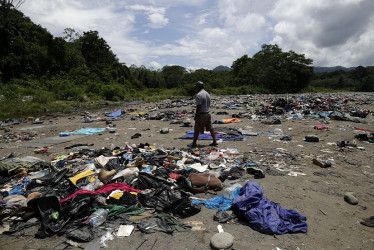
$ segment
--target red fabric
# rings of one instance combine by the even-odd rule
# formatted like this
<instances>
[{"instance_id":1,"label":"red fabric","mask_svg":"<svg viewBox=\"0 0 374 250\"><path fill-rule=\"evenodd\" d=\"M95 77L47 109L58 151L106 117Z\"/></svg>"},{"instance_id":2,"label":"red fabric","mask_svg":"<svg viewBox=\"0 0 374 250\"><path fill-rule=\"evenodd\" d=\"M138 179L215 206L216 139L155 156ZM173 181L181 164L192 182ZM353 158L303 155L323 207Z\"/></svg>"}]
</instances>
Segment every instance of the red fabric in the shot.
<instances>
[{"instance_id":1,"label":"red fabric","mask_svg":"<svg viewBox=\"0 0 374 250\"><path fill-rule=\"evenodd\" d=\"M171 178L177 180L181 175L174 173L170 173L169 176Z\"/></svg>"},{"instance_id":2,"label":"red fabric","mask_svg":"<svg viewBox=\"0 0 374 250\"><path fill-rule=\"evenodd\" d=\"M368 132L374 132L374 130L364 129L355 127L354 129L356 130Z\"/></svg>"},{"instance_id":3,"label":"red fabric","mask_svg":"<svg viewBox=\"0 0 374 250\"><path fill-rule=\"evenodd\" d=\"M319 130L323 130L328 129L328 126L319 125L315 125L314 128L315 129Z\"/></svg>"},{"instance_id":4,"label":"red fabric","mask_svg":"<svg viewBox=\"0 0 374 250\"><path fill-rule=\"evenodd\" d=\"M99 189L95 191L83 190L79 190L74 193L68 197L60 200L60 203L64 202L72 198L77 195L82 194L91 194L93 195L101 193L110 193L111 191L119 189L119 190L131 192L141 192L141 190L136 189L124 183L113 183L106 185Z\"/></svg>"}]
</instances>

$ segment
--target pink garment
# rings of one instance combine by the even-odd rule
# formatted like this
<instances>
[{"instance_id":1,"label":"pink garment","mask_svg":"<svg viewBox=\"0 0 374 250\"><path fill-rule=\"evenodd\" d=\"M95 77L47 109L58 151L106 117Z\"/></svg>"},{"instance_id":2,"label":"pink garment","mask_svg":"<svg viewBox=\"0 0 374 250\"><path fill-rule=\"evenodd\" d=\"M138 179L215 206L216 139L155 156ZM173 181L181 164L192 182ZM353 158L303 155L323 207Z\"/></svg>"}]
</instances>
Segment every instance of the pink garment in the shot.
<instances>
[{"instance_id":1,"label":"pink garment","mask_svg":"<svg viewBox=\"0 0 374 250\"><path fill-rule=\"evenodd\" d=\"M328 126L319 125L315 125L314 128L315 129L319 130L323 130L328 129Z\"/></svg>"},{"instance_id":2,"label":"pink garment","mask_svg":"<svg viewBox=\"0 0 374 250\"><path fill-rule=\"evenodd\" d=\"M62 203L72 198L77 195L82 194L91 194L93 195L101 193L106 193L108 194L114 190L118 190L117 189L124 191L133 192L141 192L141 190L136 189L124 183L110 183L112 184L108 184L99 189L95 191L83 190L79 190L74 193L68 197L60 200L60 203Z\"/></svg>"}]
</instances>

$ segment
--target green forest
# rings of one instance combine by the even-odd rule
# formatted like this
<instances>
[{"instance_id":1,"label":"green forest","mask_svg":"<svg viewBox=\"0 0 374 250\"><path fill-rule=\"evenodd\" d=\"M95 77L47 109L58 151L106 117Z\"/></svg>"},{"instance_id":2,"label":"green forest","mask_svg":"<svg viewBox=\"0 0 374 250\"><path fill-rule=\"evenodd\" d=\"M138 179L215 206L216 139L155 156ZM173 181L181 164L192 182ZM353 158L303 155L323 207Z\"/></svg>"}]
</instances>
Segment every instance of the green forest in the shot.
<instances>
[{"instance_id":1,"label":"green forest","mask_svg":"<svg viewBox=\"0 0 374 250\"><path fill-rule=\"evenodd\" d=\"M374 91L374 67L359 67L347 72L342 70L318 73L313 72L313 60L293 51L283 51L278 45L264 44L259 51L251 57L244 55L234 61L228 70L210 70L206 69L190 70L178 65L165 66L160 69L149 69L144 66L128 65L119 61L109 44L94 29L80 34L71 28L65 28L63 37L55 37L43 27L34 23L14 6L10 0L0 0L0 107L0 119L30 115L37 115L67 110L76 107L89 107L114 102L137 100L152 101L168 98L193 97L194 91L194 83L199 80L204 82L207 90L216 95L237 94L293 93L327 91Z\"/></svg>"}]
</instances>

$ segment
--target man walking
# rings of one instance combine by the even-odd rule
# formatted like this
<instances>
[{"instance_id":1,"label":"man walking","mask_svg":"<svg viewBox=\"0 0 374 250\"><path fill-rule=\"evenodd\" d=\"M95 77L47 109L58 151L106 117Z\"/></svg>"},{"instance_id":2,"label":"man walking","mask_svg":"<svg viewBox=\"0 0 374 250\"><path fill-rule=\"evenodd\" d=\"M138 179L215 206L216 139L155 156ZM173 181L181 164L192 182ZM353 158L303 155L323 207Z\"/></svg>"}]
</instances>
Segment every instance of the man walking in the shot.
<instances>
[{"instance_id":1,"label":"man walking","mask_svg":"<svg viewBox=\"0 0 374 250\"><path fill-rule=\"evenodd\" d=\"M216 136L213 128L211 123L210 106L210 96L208 92L204 88L204 82L198 81L195 85L196 91L197 93L195 101L196 101L196 111L194 121L195 119L193 143L187 145L190 147L195 147L198 145L196 144L199 134L200 133L204 133L204 130L209 131L213 139L213 143L208 146L217 146L218 144L216 140Z\"/></svg>"}]
</instances>

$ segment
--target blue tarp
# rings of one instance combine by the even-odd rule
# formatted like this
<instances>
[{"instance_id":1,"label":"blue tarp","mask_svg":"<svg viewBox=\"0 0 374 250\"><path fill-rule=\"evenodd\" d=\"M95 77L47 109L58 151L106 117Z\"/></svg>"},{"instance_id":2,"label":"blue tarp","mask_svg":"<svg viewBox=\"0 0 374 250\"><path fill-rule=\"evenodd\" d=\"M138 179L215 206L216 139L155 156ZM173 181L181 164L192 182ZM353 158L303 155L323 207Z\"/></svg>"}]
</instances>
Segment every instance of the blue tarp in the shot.
<instances>
[{"instance_id":1,"label":"blue tarp","mask_svg":"<svg viewBox=\"0 0 374 250\"><path fill-rule=\"evenodd\" d=\"M201 201L194 199L192 200L192 204L204 204L207 208L212 209L216 209L224 211L226 211L230 209L235 198L239 193L241 188L240 187L230 192L231 197L233 197L232 199L222 196L217 196L214 198L213 198L206 200Z\"/></svg>"},{"instance_id":2,"label":"blue tarp","mask_svg":"<svg viewBox=\"0 0 374 250\"><path fill-rule=\"evenodd\" d=\"M262 233L269 234L280 234L302 232L307 232L306 217L294 210L287 210L272 202L263 196L263 191L260 185L254 181L248 181L242 188L239 194L235 199L233 203L233 208L241 218L247 220L253 229Z\"/></svg>"},{"instance_id":3,"label":"blue tarp","mask_svg":"<svg viewBox=\"0 0 374 250\"><path fill-rule=\"evenodd\" d=\"M237 136L230 134L216 134L216 138L217 140L230 141L234 141L241 140L244 138L241 134L240 136L236 135ZM198 139L201 140L212 140L212 136L209 134L199 134ZM188 131L186 135L179 138L177 139L193 139L193 135L194 131Z\"/></svg>"},{"instance_id":4,"label":"blue tarp","mask_svg":"<svg viewBox=\"0 0 374 250\"><path fill-rule=\"evenodd\" d=\"M117 117L121 115L122 113L122 111L120 110L116 110L118 111L115 111L107 115L107 116L112 117Z\"/></svg>"},{"instance_id":5,"label":"blue tarp","mask_svg":"<svg viewBox=\"0 0 374 250\"><path fill-rule=\"evenodd\" d=\"M62 137L62 136L77 135L91 135L102 132L106 130L105 128L90 128L86 127L88 128L82 128L78 130L66 132L60 132L59 136Z\"/></svg>"}]
</instances>

